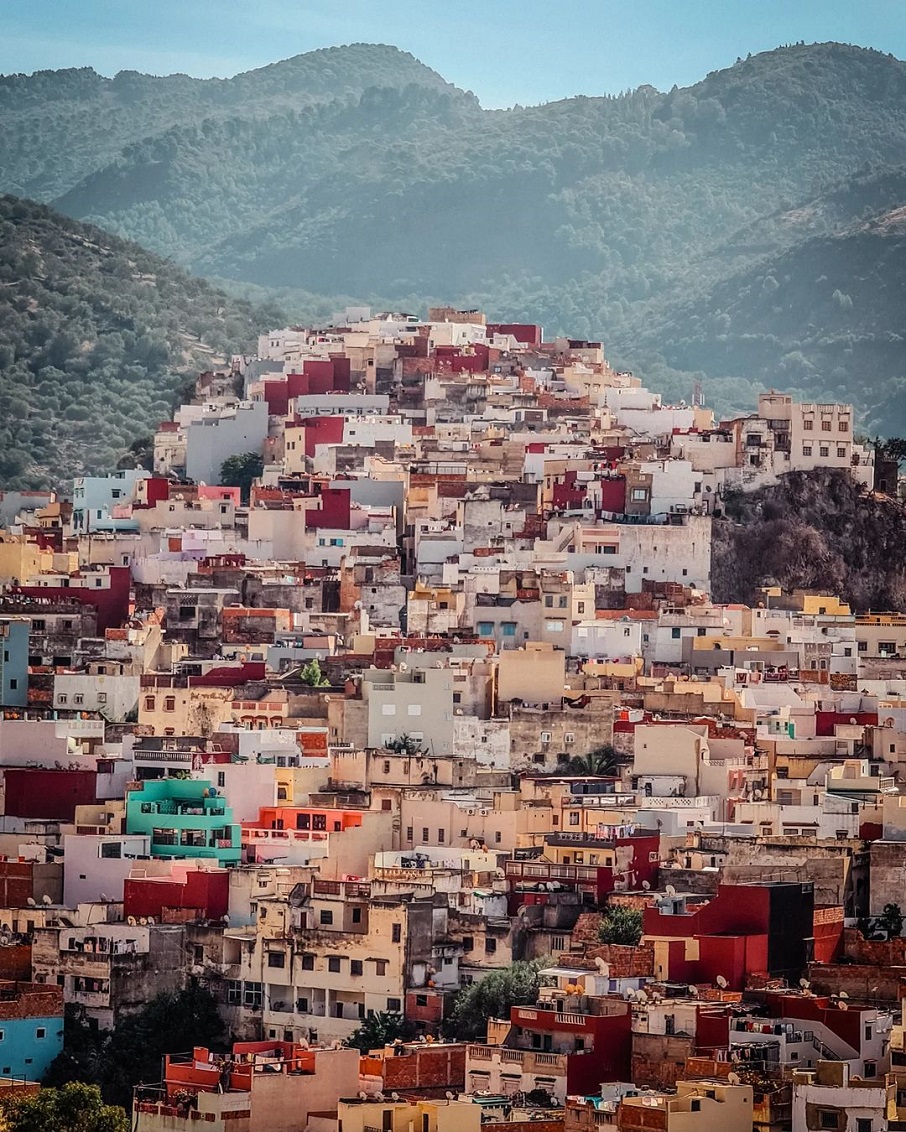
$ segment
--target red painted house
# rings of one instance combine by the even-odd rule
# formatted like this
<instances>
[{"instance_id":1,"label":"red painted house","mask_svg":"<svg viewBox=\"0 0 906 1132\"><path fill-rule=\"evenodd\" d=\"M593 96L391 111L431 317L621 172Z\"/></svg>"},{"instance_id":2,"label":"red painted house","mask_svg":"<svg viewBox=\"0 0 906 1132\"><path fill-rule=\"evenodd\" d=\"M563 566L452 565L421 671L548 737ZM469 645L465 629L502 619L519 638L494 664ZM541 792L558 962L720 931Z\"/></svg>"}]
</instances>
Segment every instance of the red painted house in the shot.
<instances>
[{"instance_id":1,"label":"red painted house","mask_svg":"<svg viewBox=\"0 0 906 1132\"><path fill-rule=\"evenodd\" d=\"M167 876L130 877L124 883L124 915L138 918L152 916L159 922L170 923L198 919L219 919L227 914L229 905L229 871L225 869L207 870L181 868L174 866L172 874Z\"/></svg>"},{"instance_id":2,"label":"red painted house","mask_svg":"<svg viewBox=\"0 0 906 1132\"><path fill-rule=\"evenodd\" d=\"M750 975L798 978L813 955L814 933L814 905L812 884L794 882L773 882L760 884L720 885L716 896L711 900L667 895L644 911L643 927L646 940L655 946L657 976L671 982L716 983L721 976L732 990L744 990Z\"/></svg>"}]
</instances>

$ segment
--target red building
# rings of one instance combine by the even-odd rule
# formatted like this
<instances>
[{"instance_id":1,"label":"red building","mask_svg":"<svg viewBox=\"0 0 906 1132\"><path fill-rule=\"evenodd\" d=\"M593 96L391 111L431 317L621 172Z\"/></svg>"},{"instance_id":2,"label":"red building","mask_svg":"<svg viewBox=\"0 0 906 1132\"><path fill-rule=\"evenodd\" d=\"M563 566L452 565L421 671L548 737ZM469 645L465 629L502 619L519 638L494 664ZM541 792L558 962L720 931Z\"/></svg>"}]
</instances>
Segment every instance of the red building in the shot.
<instances>
[{"instance_id":1,"label":"red building","mask_svg":"<svg viewBox=\"0 0 906 1132\"><path fill-rule=\"evenodd\" d=\"M659 977L671 982L714 983L722 977L730 989L744 990L750 975L799 978L814 953L814 903L811 883L773 882L741 885L721 884L715 897L706 899L667 895L644 911L643 927L646 940L654 945Z\"/></svg>"},{"instance_id":2,"label":"red building","mask_svg":"<svg viewBox=\"0 0 906 1132\"><path fill-rule=\"evenodd\" d=\"M48 769L17 767L7 767L3 771L6 816L22 818L60 820L73 823L77 806L94 804L97 800L97 772L93 769Z\"/></svg>"},{"instance_id":3,"label":"red building","mask_svg":"<svg viewBox=\"0 0 906 1132\"><path fill-rule=\"evenodd\" d=\"M219 919L227 914L229 905L229 871L225 869L207 870L179 868L175 865L171 876L130 877L124 883L124 915L137 918L152 917L163 923L178 923L198 919Z\"/></svg>"}]
</instances>

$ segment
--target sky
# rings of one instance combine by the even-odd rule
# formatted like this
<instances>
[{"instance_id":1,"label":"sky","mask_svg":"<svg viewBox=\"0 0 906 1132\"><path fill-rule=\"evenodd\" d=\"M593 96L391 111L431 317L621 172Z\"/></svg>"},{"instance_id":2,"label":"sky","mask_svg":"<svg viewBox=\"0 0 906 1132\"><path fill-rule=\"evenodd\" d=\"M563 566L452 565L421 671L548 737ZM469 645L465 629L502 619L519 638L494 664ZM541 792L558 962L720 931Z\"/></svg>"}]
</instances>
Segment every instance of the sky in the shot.
<instances>
[{"instance_id":1,"label":"sky","mask_svg":"<svg viewBox=\"0 0 906 1132\"><path fill-rule=\"evenodd\" d=\"M33 0L29 3L0 0L0 74L90 65L106 76L121 70L225 77L317 48L353 42L386 42L408 51L461 88L472 90L487 108L544 102L578 94L614 93L648 83L661 89L692 84L710 71L732 65L736 58L791 42L836 40L875 48L906 59L906 2L902 0Z\"/></svg>"}]
</instances>

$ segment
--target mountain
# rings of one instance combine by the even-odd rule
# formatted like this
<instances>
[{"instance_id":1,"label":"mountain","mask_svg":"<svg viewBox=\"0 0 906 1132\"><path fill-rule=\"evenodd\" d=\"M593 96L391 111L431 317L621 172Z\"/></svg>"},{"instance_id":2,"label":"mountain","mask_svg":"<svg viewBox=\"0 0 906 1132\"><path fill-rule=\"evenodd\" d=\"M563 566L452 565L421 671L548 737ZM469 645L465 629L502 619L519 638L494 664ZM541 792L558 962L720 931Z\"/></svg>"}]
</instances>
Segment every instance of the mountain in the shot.
<instances>
[{"instance_id":1,"label":"mountain","mask_svg":"<svg viewBox=\"0 0 906 1132\"><path fill-rule=\"evenodd\" d=\"M799 44L748 58L687 88L664 93L647 86L618 97L579 97L534 107L492 112L409 56L390 47L357 45L317 52L226 80L64 72L0 79L0 187L38 195L66 213L128 236L208 277L409 305L435 300L480 304L497 316L542 320L547 330L605 339L618 361L683 397L694 375L707 379L709 399L722 409L751 408L758 387L787 380L814 398L845 390L876 419L897 373L895 359L874 382L868 357L832 343L814 353L808 329L784 331L780 352L760 358L735 344L763 331L769 312L754 304L751 280L771 276L783 288L786 268L793 282L781 298L792 319L830 319L845 308L857 336L897 334L899 324L865 320L875 288L890 289L888 256L864 283L865 303L857 305L854 285L831 287L831 306L812 313L806 287L810 266L781 263L791 253L809 259L808 240L839 241L813 253L822 264L840 251L840 273L821 268L830 279L845 273L842 222L855 220L845 183L862 175L882 177L906 153L906 63L878 52L839 44ZM725 320L735 314L740 335L717 348L705 332L680 333L687 317ZM838 306L834 290L854 300L852 308Z\"/></svg>"},{"instance_id":2,"label":"mountain","mask_svg":"<svg viewBox=\"0 0 906 1132\"><path fill-rule=\"evenodd\" d=\"M188 376L210 366L217 356L251 345L259 331L283 320L282 312L237 301L134 244L59 215L44 206L5 195L0 198L0 482L5 487L34 487L59 483L78 475L109 471L135 442L147 437L161 419L167 419Z\"/></svg>"},{"instance_id":3,"label":"mountain","mask_svg":"<svg viewBox=\"0 0 906 1132\"><path fill-rule=\"evenodd\" d=\"M792 210L783 210L747 230L727 252L746 247L757 253L743 258L744 266L711 273L705 284L653 301L628 336L636 351L647 351L668 369L661 374L670 385L669 371L702 371L719 385L747 382L757 387L782 387L812 399L856 400L862 409L862 428L869 433L906 435L906 339L901 316L906 307L906 167L852 177L839 187Z\"/></svg>"}]
</instances>

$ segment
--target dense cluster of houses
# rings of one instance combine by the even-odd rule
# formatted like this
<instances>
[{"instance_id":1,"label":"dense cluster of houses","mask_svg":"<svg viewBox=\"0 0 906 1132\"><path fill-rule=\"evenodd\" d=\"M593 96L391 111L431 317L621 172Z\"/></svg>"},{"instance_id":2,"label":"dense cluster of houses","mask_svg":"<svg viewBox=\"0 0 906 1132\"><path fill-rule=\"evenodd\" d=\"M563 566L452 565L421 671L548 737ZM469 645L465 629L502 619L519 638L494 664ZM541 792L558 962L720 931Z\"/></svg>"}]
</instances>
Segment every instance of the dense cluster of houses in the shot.
<instances>
[{"instance_id":1,"label":"dense cluster of houses","mask_svg":"<svg viewBox=\"0 0 906 1132\"><path fill-rule=\"evenodd\" d=\"M852 407L763 394L756 413L718 424L700 402L668 407L630 374L612 371L598 343L544 338L538 325L490 325L481 313L438 308L425 320L349 308L326 330L283 329L261 338L257 354L198 378L195 397L154 435L153 468L75 480L70 500L39 492L0 493L0 1079L38 1081L61 1048L64 1004L78 1004L102 1028L158 993L200 983L216 996L232 1037L230 1051L190 1050L167 1058L162 1079L136 1091L135 1132L300 1132L466 1132L619 1130L872 1132L906 1126L906 1031L900 1011L906 951L896 920L906 873L906 613L855 614L836 595L765 588L752 607L710 601L711 523L727 496L796 470L835 467L871 485L874 453L854 441ZM541 962L537 999L489 1019L482 1041L456 1041L447 1021L457 991L527 959ZM362 1054L344 1043L370 1018L401 1015L418 1035ZM616 909L642 919L638 945L607 938Z\"/></svg>"}]
</instances>

